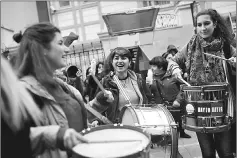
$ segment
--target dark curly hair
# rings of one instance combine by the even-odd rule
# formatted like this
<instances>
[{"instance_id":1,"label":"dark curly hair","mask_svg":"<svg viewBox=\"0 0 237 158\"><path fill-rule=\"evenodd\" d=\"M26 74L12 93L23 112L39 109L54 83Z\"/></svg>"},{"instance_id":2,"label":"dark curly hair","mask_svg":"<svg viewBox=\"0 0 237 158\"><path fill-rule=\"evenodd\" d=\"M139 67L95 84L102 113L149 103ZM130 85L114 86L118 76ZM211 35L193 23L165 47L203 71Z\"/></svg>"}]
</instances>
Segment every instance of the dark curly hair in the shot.
<instances>
[{"instance_id":1,"label":"dark curly hair","mask_svg":"<svg viewBox=\"0 0 237 158\"><path fill-rule=\"evenodd\" d=\"M114 49L113 49L106 59L104 63L104 73L107 74L111 72L109 71L114 71L112 64L113 59L116 54L118 54L120 56L125 56L130 60L128 61L132 61L132 53L127 49L123 47L118 47Z\"/></svg>"},{"instance_id":2,"label":"dark curly hair","mask_svg":"<svg viewBox=\"0 0 237 158\"><path fill-rule=\"evenodd\" d=\"M213 37L217 37L222 38L229 44L233 41L232 40L231 28L230 28L227 26L225 21L223 17L221 17L221 15L214 9L208 9L198 12L195 18L195 27L197 27L197 18L202 15L208 15L210 16L212 21L214 22L212 23L216 23L216 27L213 33Z\"/></svg>"}]
</instances>

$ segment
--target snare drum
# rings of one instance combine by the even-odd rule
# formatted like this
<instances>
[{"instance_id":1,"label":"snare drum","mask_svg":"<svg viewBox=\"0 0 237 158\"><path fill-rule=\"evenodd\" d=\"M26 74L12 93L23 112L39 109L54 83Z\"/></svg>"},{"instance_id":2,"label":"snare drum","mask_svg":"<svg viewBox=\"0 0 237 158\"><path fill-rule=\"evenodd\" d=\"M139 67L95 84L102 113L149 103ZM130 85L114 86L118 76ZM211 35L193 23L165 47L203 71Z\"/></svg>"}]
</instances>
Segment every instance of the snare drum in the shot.
<instances>
[{"instance_id":1,"label":"snare drum","mask_svg":"<svg viewBox=\"0 0 237 158\"><path fill-rule=\"evenodd\" d=\"M229 129L231 122L231 116L233 112L233 108L230 106L228 106L228 83L213 83L209 84L200 86L189 86L183 85L181 88L184 94L185 102L186 100L186 106L194 106L194 111L187 111L186 108L182 117L182 124L185 129L197 132L212 133L221 132Z\"/></svg>"},{"instance_id":2,"label":"snare drum","mask_svg":"<svg viewBox=\"0 0 237 158\"><path fill-rule=\"evenodd\" d=\"M177 125L174 120L170 112L162 105L130 105L132 106L124 107L121 112L120 119L121 123L125 125L129 125L139 127L146 131L151 135L151 139L152 143L157 145L158 149L156 149L156 152L159 152L159 157L166 157L171 158L176 157L178 149Z\"/></svg>"},{"instance_id":3,"label":"snare drum","mask_svg":"<svg viewBox=\"0 0 237 158\"><path fill-rule=\"evenodd\" d=\"M150 146L150 135L141 129L136 127L123 125L119 125L115 124L116 125L104 125L83 131L84 138L86 138L91 143L84 143L76 145L73 149L73 152L77 154L78 156L82 158L86 157L91 158L145 158L149 158Z\"/></svg>"}]
</instances>

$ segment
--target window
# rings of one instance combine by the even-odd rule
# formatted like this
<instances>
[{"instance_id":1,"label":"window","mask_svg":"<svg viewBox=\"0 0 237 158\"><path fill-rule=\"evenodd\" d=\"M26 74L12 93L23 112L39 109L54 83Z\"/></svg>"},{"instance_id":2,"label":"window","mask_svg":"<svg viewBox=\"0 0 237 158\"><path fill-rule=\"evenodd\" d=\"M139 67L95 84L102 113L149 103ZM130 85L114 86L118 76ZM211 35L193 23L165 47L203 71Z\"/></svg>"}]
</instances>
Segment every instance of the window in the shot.
<instances>
[{"instance_id":1,"label":"window","mask_svg":"<svg viewBox=\"0 0 237 158\"><path fill-rule=\"evenodd\" d=\"M83 20L85 23L93 21L95 21L99 20L99 18L98 7L90 7L92 8L88 8L82 9L83 16Z\"/></svg>"},{"instance_id":2,"label":"window","mask_svg":"<svg viewBox=\"0 0 237 158\"><path fill-rule=\"evenodd\" d=\"M79 26L78 31L79 38L78 39L79 41L83 41L83 37L82 30Z\"/></svg>"},{"instance_id":3,"label":"window","mask_svg":"<svg viewBox=\"0 0 237 158\"><path fill-rule=\"evenodd\" d=\"M77 24L78 24L82 23L80 21L80 11L78 10L76 10L76 18Z\"/></svg>"},{"instance_id":4,"label":"window","mask_svg":"<svg viewBox=\"0 0 237 158\"><path fill-rule=\"evenodd\" d=\"M151 6L152 6L152 5L151 1L143 1L143 5L144 7Z\"/></svg>"},{"instance_id":5,"label":"window","mask_svg":"<svg viewBox=\"0 0 237 158\"><path fill-rule=\"evenodd\" d=\"M97 33L101 32L100 24L93 24L95 25L91 25L85 26L86 41L87 40L91 40L99 38L98 37Z\"/></svg>"},{"instance_id":6,"label":"window","mask_svg":"<svg viewBox=\"0 0 237 158\"><path fill-rule=\"evenodd\" d=\"M74 1L74 5L77 6L79 6L79 2L78 1Z\"/></svg>"},{"instance_id":7,"label":"window","mask_svg":"<svg viewBox=\"0 0 237 158\"><path fill-rule=\"evenodd\" d=\"M157 5L163 5L170 4L170 1L154 1L154 4Z\"/></svg>"},{"instance_id":8,"label":"window","mask_svg":"<svg viewBox=\"0 0 237 158\"><path fill-rule=\"evenodd\" d=\"M59 1L59 7L61 8L65 7L69 7L70 6L70 2L68 1Z\"/></svg>"},{"instance_id":9,"label":"window","mask_svg":"<svg viewBox=\"0 0 237 158\"><path fill-rule=\"evenodd\" d=\"M66 30L61 30L61 33L62 37L70 36L68 35L72 32L76 33L76 30L74 29L68 29ZM80 37L79 36L79 38L80 38Z\"/></svg>"},{"instance_id":10,"label":"window","mask_svg":"<svg viewBox=\"0 0 237 158\"><path fill-rule=\"evenodd\" d=\"M55 26L56 24L56 20L55 16L52 16L52 22Z\"/></svg>"},{"instance_id":11,"label":"window","mask_svg":"<svg viewBox=\"0 0 237 158\"><path fill-rule=\"evenodd\" d=\"M170 4L170 1L143 1L143 5L144 7L158 5L165 5Z\"/></svg>"},{"instance_id":12,"label":"window","mask_svg":"<svg viewBox=\"0 0 237 158\"><path fill-rule=\"evenodd\" d=\"M58 14L58 25L59 27L63 27L70 26L74 24L73 13L71 12L65 12L67 13L62 13Z\"/></svg>"},{"instance_id":13,"label":"window","mask_svg":"<svg viewBox=\"0 0 237 158\"><path fill-rule=\"evenodd\" d=\"M84 5L96 3L96 1L93 1L85 0L79 3L82 5Z\"/></svg>"}]
</instances>

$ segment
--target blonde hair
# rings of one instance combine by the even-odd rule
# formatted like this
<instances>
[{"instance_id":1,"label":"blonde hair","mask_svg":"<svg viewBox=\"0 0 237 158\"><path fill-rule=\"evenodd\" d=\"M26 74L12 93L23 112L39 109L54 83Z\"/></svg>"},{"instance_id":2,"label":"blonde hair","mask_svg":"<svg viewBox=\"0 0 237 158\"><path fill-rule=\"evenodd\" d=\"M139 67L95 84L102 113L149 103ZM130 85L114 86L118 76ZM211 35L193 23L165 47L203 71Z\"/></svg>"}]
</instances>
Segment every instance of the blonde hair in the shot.
<instances>
[{"instance_id":1,"label":"blonde hair","mask_svg":"<svg viewBox=\"0 0 237 158\"><path fill-rule=\"evenodd\" d=\"M32 96L29 93L23 83L20 82L16 76L12 68L8 62L7 60L2 57L1 58L1 116L6 122L13 131L17 131L23 128L24 122L24 121L32 119L37 125L39 124L42 117L41 118L42 115L40 110L33 100Z\"/></svg>"}]
</instances>

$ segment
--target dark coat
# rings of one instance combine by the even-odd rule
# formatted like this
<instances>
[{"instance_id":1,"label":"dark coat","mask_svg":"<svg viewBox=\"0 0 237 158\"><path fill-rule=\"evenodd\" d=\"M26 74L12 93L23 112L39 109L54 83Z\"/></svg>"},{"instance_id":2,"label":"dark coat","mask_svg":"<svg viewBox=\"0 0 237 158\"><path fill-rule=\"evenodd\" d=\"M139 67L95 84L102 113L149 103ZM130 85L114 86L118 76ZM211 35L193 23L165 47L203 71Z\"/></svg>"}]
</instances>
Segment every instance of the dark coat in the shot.
<instances>
[{"instance_id":1,"label":"dark coat","mask_svg":"<svg viewBox=\"0 0 237 158\"><path fill-rule=\"evenodd\" d=\"M17 158L15 157L24 158L33 158L33 154L31 148L31 143L29 135L30 131L30 126L33 125L29 122L25 122L24 125L23 129L17 132L12 131L7 124L4 119L1 119L1 157L4 158Z\"/></svg>"},{"instance_id":2,"label":"dark coat","mask_svg":"<svg viewBox=\"0 0 237 158\"><path fill-rule=\"evenodd\" d=\"M172 106L172 104L175 100L179 102L179 103L183 103L184 99L180 90L180 86L182 83L177 79L173 76L172 77L171 73L168 73L163 76L164 77L158 78L160 77L154 77L153 82L153 83L150 87L154 99L156 104L162 104L165 102L169 102Z\"/></svg>"},{"instance_id":3,"label":"dark coat","mask_svg":"<svg viewBox=\"0 0 237 158\"><path fill-rule=\"evenodd\" d=\"M119 91L118 87L114 82L111 76L109 74L102 79L102 84L104 88L112 92L114 99L115 100L111 103L105 102L100 102L100 106L93 106L94 109L101 113L104 113L108 118L110 120L115 123L116 122L118 121L119 113L119 108L118 110L119 104L118 106L119 100ZM151 93L145 82L142 78L140 74L136 74L132 71L130 69L128 74L129 74L131 78L132 82L137 82L138 86L138 87L143 98L143 104L147 104L150 103L151 97L152 99ZM90 121L94 119L95 118L92 114L88 114L89 118ZM95 105L97 105L96 103Z\"/></svg>"}]
</instances>

